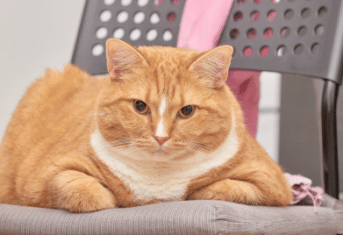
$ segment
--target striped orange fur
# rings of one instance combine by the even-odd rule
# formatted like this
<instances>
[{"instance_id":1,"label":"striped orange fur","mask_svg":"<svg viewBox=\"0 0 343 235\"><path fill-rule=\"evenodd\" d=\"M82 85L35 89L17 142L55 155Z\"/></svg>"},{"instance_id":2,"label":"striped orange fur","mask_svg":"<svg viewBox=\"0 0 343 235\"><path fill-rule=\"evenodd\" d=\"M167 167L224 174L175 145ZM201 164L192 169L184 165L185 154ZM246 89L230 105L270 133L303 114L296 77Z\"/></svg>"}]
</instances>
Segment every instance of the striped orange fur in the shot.
<instances>
[{"instance_id":1,"label":"striped orange fur","mask_svg":"<svg viewBox=\"0 0 343 235\"><path fill-rule=\"evenodd\" d=\"M213 199L254 205L287 206L292 199L292 194L281 169L249 133L244 124L242 111L235 97L225 83L232 54L232 46L222 46L204 53L190 50L167 47L134 47L120 40L110 39L107 43L107 63L109 75L102 78L95 78L71 64L67 65L63 71L48 70L45 75L31 85L17 107L9 124L0 147L0 203L53 208L62 208L74 212L85 212L117 207L129 207L167 201Z\"/></svg>"}]
</instances>

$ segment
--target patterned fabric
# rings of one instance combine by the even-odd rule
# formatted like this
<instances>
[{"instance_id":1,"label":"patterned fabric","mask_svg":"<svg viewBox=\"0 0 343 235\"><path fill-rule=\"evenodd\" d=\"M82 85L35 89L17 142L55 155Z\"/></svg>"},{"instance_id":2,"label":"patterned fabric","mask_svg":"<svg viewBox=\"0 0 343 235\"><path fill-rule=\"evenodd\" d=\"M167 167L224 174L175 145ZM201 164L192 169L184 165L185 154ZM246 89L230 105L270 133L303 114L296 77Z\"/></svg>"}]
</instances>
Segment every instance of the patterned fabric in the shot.
<instances>
[{"instance_id":1,"label":"patterned fabric","mask_svg":"<svg viewBox=\"0 0 343 235\"><path fill-rule=\"evenodd\" d=\"M293 189L293 194L294 196L292 204L299 204L314 205L314 209L315 213L317 211L317 207L321 205L323 202L323 195L324 191L323 188L319 187L311 187L312 183L313 182L309 179L303 176L299 175L292 175L288 173L284 173L285 177L288 182Z\"/></svg>"},{"instance_id":2,"label":"patterned fabric","mask_svg":"<svg viewBox=\"0 0 343 235\"><path fill-rule=\"evenodd\" d=\"M343 203L324 194L325 201L315 214L312 206L293 206L281 208L254 206L218 201L187 201L163 203L131 208L118 208L89 213L70 213L63 210L16 206L0 204L0 234L71 234L75 235L80 234L88 235L93 234L126 234L157 234L161 235L170 234L176 235L209 234L292 234L331 235L343 232Z\"/></svg>"}]
</instances>

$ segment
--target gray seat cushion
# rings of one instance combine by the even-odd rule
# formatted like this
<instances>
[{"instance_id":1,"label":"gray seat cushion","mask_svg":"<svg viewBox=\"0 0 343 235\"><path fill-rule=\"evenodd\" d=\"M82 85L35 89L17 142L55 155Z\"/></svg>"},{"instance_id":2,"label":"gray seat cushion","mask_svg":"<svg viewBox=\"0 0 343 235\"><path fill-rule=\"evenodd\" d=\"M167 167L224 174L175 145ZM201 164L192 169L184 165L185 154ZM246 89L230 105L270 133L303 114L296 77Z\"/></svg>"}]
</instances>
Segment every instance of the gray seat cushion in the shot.
<instances>
[{"instance_id":1,"label":"gray seat cushion","mask_svg":"<svg viewBox=\"0 0 343 235\"><path fill-rule=\"evenodd\" d=\"M251 206L219 201L187 201L163 203L132 208L121 208L111 209L90 213L70 213L64 210L27 207L0 204L0 234L312 234L330 234L343 233L343 203L325 195L325 201L315 214L313 206L292 206L284 208L278 208L255 206Z\"/></svg>"}]
</instances>

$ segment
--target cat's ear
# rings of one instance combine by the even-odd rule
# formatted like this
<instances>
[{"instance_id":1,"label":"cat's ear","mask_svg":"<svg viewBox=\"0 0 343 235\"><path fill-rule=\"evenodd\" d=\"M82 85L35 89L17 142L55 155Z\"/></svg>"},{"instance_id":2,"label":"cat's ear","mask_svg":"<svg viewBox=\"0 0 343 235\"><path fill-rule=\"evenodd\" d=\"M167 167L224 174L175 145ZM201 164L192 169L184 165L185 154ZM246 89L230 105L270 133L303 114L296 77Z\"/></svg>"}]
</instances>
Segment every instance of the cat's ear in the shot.
<instances>
[{"instance_id":1,"label":"cat's ear","mask_svg":"<svg viewBox=\"0 0 343 235\"><path fill-rule=\"evenodd\" d=\"M136 48L125 42L121 40L112 38L107 40L106 45L107 69L111 79L116 79L120 78L121 74L126 74L131 72L135 69L149 65L144 58Z\"/></svg>"},{"instance_id":2,"label":"cat's ear","mask_svg":"<svg viewBox=\"0 0 343 235\"><path fill-rule=\"evenodd\" d=\"M189 70L199 73L202 79L206 79L211 87L216 88L220 88L224 85L228 75L228 72L231 61L233 50L232 46L227 45L223 46L220 46L206 52L190 65Z\"/></svg>"}]
</instances>

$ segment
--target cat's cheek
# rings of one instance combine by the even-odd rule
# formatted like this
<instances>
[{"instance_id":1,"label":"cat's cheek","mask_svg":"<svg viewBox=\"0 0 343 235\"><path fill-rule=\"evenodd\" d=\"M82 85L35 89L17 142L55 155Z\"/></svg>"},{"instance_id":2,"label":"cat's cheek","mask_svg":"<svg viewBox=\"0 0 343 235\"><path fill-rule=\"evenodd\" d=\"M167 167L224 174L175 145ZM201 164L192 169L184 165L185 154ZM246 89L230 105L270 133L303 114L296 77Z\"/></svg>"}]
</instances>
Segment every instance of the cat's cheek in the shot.
<instances>
[{"instance_id":1,"label":"cat's cheek","mask_svg":"<svg viewBox=\"0 0 343 235\"><path fill-rule=\"evenodd\" d=\"M100 115L97 119L97 125L101 133L106 140L110 142L125 138L126 140L135 138L139 138L145 135L146 131L146 127L148 126L148 121L146 117L140 117L143 115L138 115L132 110L126 107L125 108L118 106L117 109L120 109L110 112L106 112L111 114L104 115Z\"/></svg>"},{"instance_id":2,"label":"cat's cheek","mask_svg":"<svg viewBox=\"0 0 343 235\"><path fill-rule=\"evenodd\" d=\"M145 115L139 114L134 111L131 109L124 109L120 111L118 116L119 116L118 120L120 120L120 123L127 132L133 137L139 138L148 134L150 134L150 129L149 129L151 121L150 119L151 119L149 115Z\"/></svg>"},{"instance_id":3,"label":"cat's cheek","mask_svg":"<svg viewBox=\"0 0 343 235\"><path fill-rule=\"evenodd\" d=\"M146 138L133 139L133 142L137 148L142 149L144 151L149 152L147 153L152 153L158 150L159 146L156 142L152 137L144 137Z\"/></svg>"},{"instance_id":4,"label":"cat's cheek","mask_svg":"<svg viewBox=\"0 0 343 235\"><path fill-rule=\"evenodd\" d=\"M98 128L101 134L107 142L113 142L118 140L119 139L123 138L128 137L128 133L125 130L121 125L108 125L108 123L106 123L98 122Z\"/></svg>"}]
</instances>

